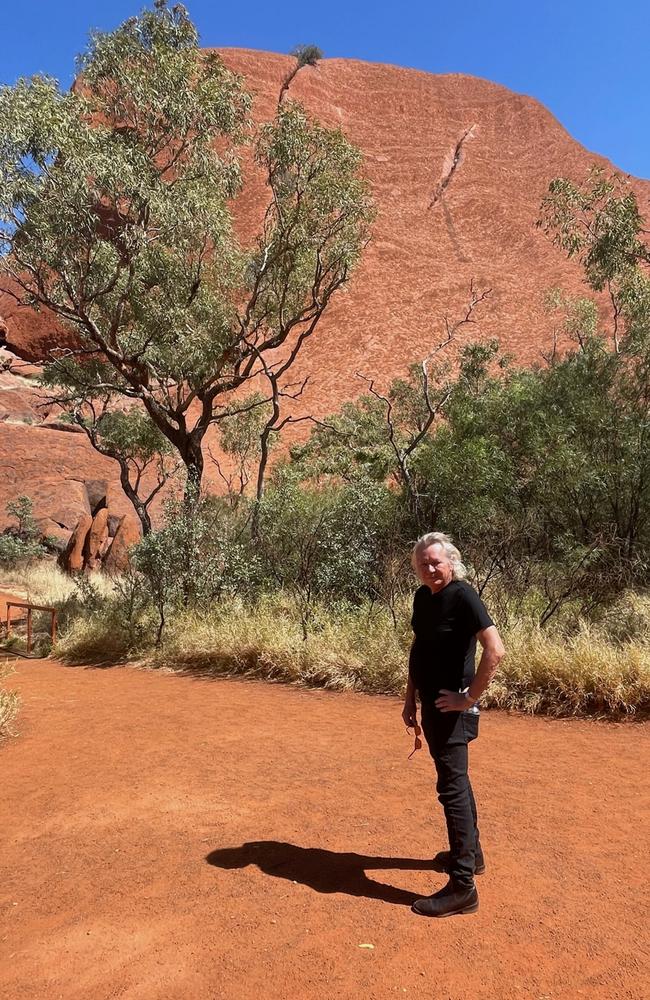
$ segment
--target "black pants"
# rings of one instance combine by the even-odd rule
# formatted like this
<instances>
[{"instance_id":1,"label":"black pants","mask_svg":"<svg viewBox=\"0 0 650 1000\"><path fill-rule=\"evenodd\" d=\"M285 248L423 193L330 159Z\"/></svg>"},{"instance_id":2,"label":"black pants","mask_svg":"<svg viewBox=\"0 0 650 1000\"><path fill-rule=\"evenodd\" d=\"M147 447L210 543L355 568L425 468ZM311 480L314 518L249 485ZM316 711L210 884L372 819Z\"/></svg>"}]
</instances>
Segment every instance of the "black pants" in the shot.
<instances>
[{"instance_id":1,"label":"black pants","mask_svg":"<svg viewBox=\"0 0 650 1000\"><path fill-rule=\"evenodd\" d=\"M467 712L455 713L443 713L437 710L434 705L422 702L422 728L437 771L437 793L444 810L447 825L451 860L450 877L460 886L472 886L476 855L481 852L475 800L468 774L468 744L478 736L479 715Z\"/></svg>"}]
</instances>

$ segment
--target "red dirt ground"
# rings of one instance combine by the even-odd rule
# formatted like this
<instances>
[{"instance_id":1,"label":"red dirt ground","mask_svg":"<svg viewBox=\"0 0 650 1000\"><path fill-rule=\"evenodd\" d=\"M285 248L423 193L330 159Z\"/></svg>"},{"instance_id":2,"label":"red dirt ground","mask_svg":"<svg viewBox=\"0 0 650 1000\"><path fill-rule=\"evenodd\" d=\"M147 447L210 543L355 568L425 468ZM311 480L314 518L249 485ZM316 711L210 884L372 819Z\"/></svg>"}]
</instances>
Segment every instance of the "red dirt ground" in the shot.
<instances>
[{"instance_id":1,"label":"red dirt ground","mask_svg":"<svg viewBox=\"0 0 650 1000\"><path fill-rule=\"evenodd\" d=\"M648 983L646 866L648 725L556 721L485 713L480 738L472 749L472 768L489 871L478 881L482 907L476 915L439 921L415 917L407 904L444 881L426 862L444 843L442 814L434 796L431 762L423 751L407 763L411 741L403 729L397 699L306 690L239 680L213 680L128 669L71 668L45 661L19 662L8 683L23 695L18 736L0 747L2 858L0 900L0 994L15 1000L214 1000L417 997L438 1000L477 998L642 998Z\"/></svg>"}]
</instances>

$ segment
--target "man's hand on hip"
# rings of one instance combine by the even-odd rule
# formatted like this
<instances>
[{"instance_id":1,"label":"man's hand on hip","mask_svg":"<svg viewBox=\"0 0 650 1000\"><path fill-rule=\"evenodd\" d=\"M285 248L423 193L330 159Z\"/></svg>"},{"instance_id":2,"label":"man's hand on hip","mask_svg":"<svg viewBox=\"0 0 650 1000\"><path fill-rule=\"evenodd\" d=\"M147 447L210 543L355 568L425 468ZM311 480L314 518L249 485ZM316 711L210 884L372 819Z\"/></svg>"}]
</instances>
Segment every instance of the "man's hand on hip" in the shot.
<instances>
[{"instance_id":1,"label":"man's hand on hip","mask_svg":"<svg viewBox=\"0 0 650 1000\"><path fill-rule=\"evenodd\" d=\"M443 712L461 712L466 710L472 706L473 702L466 694L451 691L441 688L439 696L435 701L436 708Z\"/></svg>"}]
</instances>

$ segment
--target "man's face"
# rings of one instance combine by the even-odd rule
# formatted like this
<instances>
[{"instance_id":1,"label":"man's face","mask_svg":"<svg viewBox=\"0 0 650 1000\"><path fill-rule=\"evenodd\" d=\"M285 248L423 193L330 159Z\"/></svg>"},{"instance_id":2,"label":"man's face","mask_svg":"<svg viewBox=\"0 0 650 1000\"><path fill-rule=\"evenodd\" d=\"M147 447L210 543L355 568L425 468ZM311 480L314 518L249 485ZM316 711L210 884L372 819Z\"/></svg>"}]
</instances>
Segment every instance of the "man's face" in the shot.
<instances>
[{"instance_id":1,"label":"man's face","mask_svg":"<svg viewBox=\"0 0 650 1000\"><path fill-rule=\"evenodd\" d=\"M435 593L447 585L453 579L453 570L451 560L445 555L444 548L438 544L434 544L416 551L416 573L421 583L427 586Z\"/></svg>"}]
</instances>

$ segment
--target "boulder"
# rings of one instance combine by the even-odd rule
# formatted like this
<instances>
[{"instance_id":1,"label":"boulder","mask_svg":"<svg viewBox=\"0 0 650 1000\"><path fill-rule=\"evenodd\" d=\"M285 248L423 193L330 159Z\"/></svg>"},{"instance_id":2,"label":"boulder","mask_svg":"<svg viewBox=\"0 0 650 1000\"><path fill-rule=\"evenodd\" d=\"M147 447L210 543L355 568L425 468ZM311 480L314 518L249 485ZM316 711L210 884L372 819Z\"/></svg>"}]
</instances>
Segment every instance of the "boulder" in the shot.
<instances>
[{"instance_id":1,"label":"boulder","mask_svg":"<svg viewBox=\"0 0 650 1000\"><path fill-rule=\"evenodd\" d=\"M47 520L53 522L58 525L63 529L67 529L69 534L74 530L79 520L80 514L80 508L83 513L89 514L90 512L87 505L83 503L81 497L74 496L74 500L67 504L54 505L50 511Z\"/></svg>"},{"instance_id":2,"label":"boulder","mask_svg":"<svg viewBox=\"0 0 650 1000\"><path fill-rule=\"evenodd\" d=\"M41 378L43 371L42 366L36 365L21 358L16 354L5 347L0 346L0 370L7 370L18 376L29 379Z\"/></svg>"},{"instance_id":3,"label":"boulder","mask_svg":"<svg viewBox=\"0 0 650 1000\"><path fill-rule=\"evenodd\" d=\"M119 573L125 570L129 561L128 554L131 547L139 542L141 536L139 522L135 516L126 514L121 520L112 543L104 559L104 569L110 573Z\"/></svg>"},{"instance_id":4,"label":"boulder","mask_svg":"<svg viewBox=\"0 0 650 1000\"><path fill-rule=\"evenodd\" d=\"M86 538L84 550L84 567L88 570L100 569L102 550L107 551L105 543L108 538L108 512L107 508L103 507L95 514L89 531Z\"/></svg>"},{"instance_id":5,"label":"boulder","mask_svg":"<svg viewBox=\"0 0 650 1000\"><path fill-rule=\"evenodd\" d=\"M92 525L93 521L92 517L88 514L82 514L74 530L67 546L59 559L60 564L68 573L78 573L84 570L84 551L87 537Z\"/></svg>"},{"instance_id":6,"label":"boulder","mask_svg":"<svg viewBox=\"0 0 650 1000\"><path fill-rule=\"evenodd\" d=\"M40 429L62 431L66 433L84 434L84 430L76 424L71 422L58 419L55 417L46 419L46 421L39 425Z\"/></svg>"},{"instance_id":7,"label":"boulder","mask_svg":"<svg viewBox=\"0 0 650 1000\"><path fill-rule=\"evenodd\" d=\"M67 529L55 520L46 517L36 519L37 527L43 538L47 538L50 546L60 553L65 551L72 535L72 531Z\"/></svg>"},{"instance_id":8,"label":"boulder","mask_svg":"<svg viewBox=\"0 0 650 1000\"><path fill-rule=\"evenodd\" d=\"M43 418L42 408L43 398L42 391L27 379L18 374L15 369L5 366L0 352L0 419L29 424L39 424Z\"/></svg>"},{"instance_id":9,"label":"boulder","mask_svg":"<svg viewBox=\"0 0 650 1000\"><path fill-rule=\"evenodd\" d=\"M0 423L0 531L15 522L6 511L6 504L22 494L32 498L34 516L37 521L55 522L69 533L75 528L82 514L94 515L97 509L91 509L86 482L99 483L99 494L103 493L105 483L114 483L107 506L117 519L134 510L120 488L117 463L100 455L93 450L84 433L66 433L53 429L44 432L41 427L8 421ZM92 501L98 502L96 490L91 486ZM15 396L15 392L8 392L7 396ZM2 403L2 395L0 391L0 411Z\"/></svg>"},{"instance_id":10,"label":"boulder","mask_svg":"<svg viewBox=\"0 0 650 1000\"><path fill-rule=\"evenodd\" d=\"M109 535L107 526L107 531L101 543L98 555L103 564L106 556L112 544L113 536Z\"/></svg>"}]
</instances>

